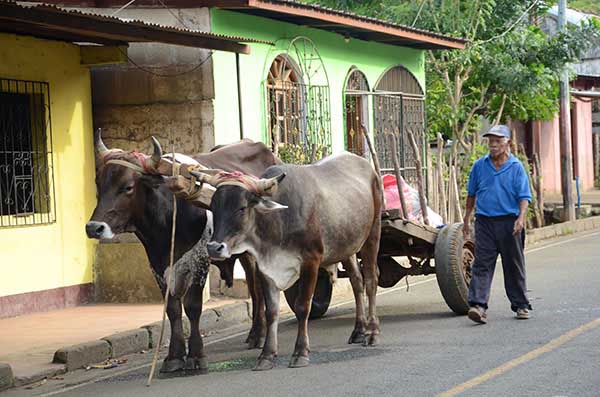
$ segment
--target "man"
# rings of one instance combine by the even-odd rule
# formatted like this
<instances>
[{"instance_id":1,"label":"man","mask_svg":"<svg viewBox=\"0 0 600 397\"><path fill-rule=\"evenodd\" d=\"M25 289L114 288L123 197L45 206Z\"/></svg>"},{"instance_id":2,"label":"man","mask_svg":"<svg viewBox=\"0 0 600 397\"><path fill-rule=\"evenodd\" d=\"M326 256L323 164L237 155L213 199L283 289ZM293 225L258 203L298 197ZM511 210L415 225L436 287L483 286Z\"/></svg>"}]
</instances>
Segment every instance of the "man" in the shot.
<instances>
[{"instance_id":1,"label":"man","mask_svg":"<svg viewBox=\"0 0 600 397\"><path fill-rule=\"evenodd\" d=\"M470 234L469 220L475 206L475 256L468 296L469 309L468 316L472 321L483 324L487 323L487 311L491 285L498 253L501 257L505 282L505 290L517 319L528 319L531 308L526 293L525 265L523 252L525 236L524 226L527 209L531 198L528 176L522 164L510 151L511 131L506 125L496 125L483 135L488 139L489 153L474 163L469 176L468 193L463 230L466 239Z\"/></svg>"}]
</instances>

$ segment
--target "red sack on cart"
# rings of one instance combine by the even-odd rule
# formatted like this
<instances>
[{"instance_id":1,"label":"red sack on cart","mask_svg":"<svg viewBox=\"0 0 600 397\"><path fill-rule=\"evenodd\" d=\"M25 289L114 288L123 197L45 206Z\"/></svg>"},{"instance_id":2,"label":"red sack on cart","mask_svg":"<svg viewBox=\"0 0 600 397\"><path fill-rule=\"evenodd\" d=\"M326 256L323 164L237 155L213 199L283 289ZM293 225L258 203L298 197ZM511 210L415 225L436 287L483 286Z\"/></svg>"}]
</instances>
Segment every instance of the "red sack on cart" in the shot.
<instances>
[{"instance_id":1,"label":"red sack on cart","mask_svg":"<svg viewBox=\"0 0 600 397\"><path fill-rule=\"evenodd\" d=\"M411 221L418 223L423 224L423 218L420 204L418 191L408 184L405 181L401 176L400 178L400 182L405 200L407 214L407 218ZM401 208L400 200L395 175L387 174L382 176L385 200L386 200L386 209L397 209ZM428 207L428 219L431 226L436 227L443 224L441 216Z\"/></svg>"}]
</instances>

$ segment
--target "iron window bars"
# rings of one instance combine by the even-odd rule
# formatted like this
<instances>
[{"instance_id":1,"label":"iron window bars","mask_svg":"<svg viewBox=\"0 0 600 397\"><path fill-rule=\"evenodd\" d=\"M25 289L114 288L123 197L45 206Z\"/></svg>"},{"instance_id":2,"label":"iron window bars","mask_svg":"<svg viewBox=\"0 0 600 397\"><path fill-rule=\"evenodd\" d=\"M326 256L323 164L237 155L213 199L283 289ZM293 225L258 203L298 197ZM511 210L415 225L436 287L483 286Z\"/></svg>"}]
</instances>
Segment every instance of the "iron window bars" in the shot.
<instances>
[{"instance_id":1,"label":"iron window bars","mask_svg":"<svg viewBox=\"0 0 600 397\"><path fill-rule=\"evenodd\" d=\"M53 175L53 163L49 84L45 82L5 79L0 79L0 227L9 227L48 224L56 221L55 197Z\"/></svg>"}]
</instances>

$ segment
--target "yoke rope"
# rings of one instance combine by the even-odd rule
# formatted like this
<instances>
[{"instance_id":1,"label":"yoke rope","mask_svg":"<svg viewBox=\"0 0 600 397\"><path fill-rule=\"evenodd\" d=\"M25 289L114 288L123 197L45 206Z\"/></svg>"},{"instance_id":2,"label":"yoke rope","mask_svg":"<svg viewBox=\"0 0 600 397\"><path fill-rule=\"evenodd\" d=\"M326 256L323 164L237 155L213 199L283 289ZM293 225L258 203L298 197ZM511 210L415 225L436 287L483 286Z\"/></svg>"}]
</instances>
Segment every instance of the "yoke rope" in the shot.
<instances>
[{"instance_id":1,"label":"yoke rope","mask_svg":"<svg viewBox=\"0 0 600 397\"><path fill-rule=\"evenodd\" d=\"M171 240L169 264L169 268L166 283L166 287L160 335L157 343L155 349L150 374L146 386L149 387L152 381L156 367L160 346L161 346L164 334L165 322L170 292L170 284L172 276L174 257L174 251L176 228L177 204L177 199L173 193L173 214L172 221ZM172 177L179 175L180 165L174 161L172 161ZM172 149L173 155L173 159L175 158L174 145Z\"/></svg>"}]
</instances>

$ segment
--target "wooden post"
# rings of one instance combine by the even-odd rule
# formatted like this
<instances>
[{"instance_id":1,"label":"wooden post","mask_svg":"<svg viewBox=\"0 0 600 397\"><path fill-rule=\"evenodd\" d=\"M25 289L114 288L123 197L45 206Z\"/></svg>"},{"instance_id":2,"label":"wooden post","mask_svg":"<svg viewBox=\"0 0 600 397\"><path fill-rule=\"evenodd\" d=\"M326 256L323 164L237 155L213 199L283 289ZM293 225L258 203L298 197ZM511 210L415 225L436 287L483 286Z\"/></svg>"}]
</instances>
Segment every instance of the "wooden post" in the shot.
<instances>
[{"instance_id":1,"label":"wooden post","mask_svg":"<svg viewBox=\"0 0 600 397\"><path fill-rule=\"evenodd\" d=\"M311 149L310 164L314 163L316 159L317 151L317 145L314 143L311 144Z\"/></svg>"},{"instance_id":2,"label":"wooden post","mask_svg":"<svg viewBox=\"0 0 600 397\"><path fill-rule=\"evenodd\" d=\"M595 133L593 134L594 140L594 156L595 164L594 171L595 169L594 176L594 181L596 186L596 181L600 180L600 133Z\"/></svg>"},{"instance_id":3,"label":"wooden post","mask_svg":"<svg viewBox=\"0 0 600 397\"><path fill-rule=\"evenodd\" d=\"M443 151L444 141L441 134L438 133L437 141L438 149L437 165L439 200L440 215L442 216L444 222L446 222L448 218L447 204L443 170L444 168L444 156Z\"/></svg>"},{"instance_id":4,"label":"wooden post","mask_svg":"<svg viewBox=\"0 0 600 397\"><path fill-rule=\"evenodd\" d=\"M565 67L561 77L560 86L560 134L561 184L563 200L563 221L572 221L576 219L575 207L572 195L573 173L571 130L570 105L569 92L569 82L568 71ZM559 31L566 31L566 0L558 0L558 27Z\"/></svg>"},{"instance_id":5,"label":"wooden post","mask_svg":"<svg viewBox=\"0 0 600 397\"><path fill-rule=\"evenodd\" d=\"M455 208L454 207L455 215L455 222L461 222L463 217L462 212L458 182L456 166L452 165L452 179L451 184L453 191L453 201Z\"/></svg>"},{"instance_id":6,"label":"wooden post","mask_svg":"<svg viewBox=\"0 0 600 397\"><path fill-rule=\"evenodd\" d=\"M417 180L419 199L420 204L423 217L424 224L429 226L427 204L425 197L423 183L423 171L421 155L414 136L412 129L407 128L407 133L409 140L414 152L417 172Z\"/></svg>"},{"instance_id":7,"label":"wooden post","mask_svg":"<svg viewBox=\"0 0 600 397\"><path fill-rule=\"evenodd\" d=\"M401 207L402 217L407 220L408 218L406 203L402 186L402 179L398 157L397 148L397 142L395 134L393 132L388 134L390 142L391 151L394 170Z\"/></svg>"},{"instance_id":8,"label":"wooden post","mask_svg":"<svg viewBox=\"0 0 600 397\"><path fill-rule=\"evenodd\" d=\"M543 196L542 179L541 170L538 153L533 153L532 158L533 156L533 166L535 177L535 182L534 189L535 187L536 200L538 211L540 215L540 227L543 227L545 222L544 217L544 207Z\"/></svg>"},{"instance_id":9,"label":"wooden post","mask_svg":"<svg viewBox=\"0 0 600 397\"><path fill-rule=\"evenodd\" d=\"M430 150L428 141L425 142L426 158L426 163L427 177L426 181L427 189L427 200L430 204L430 208L436 208L434 189L433 168L432 156Z\"/></svg>"}]
</instances>

